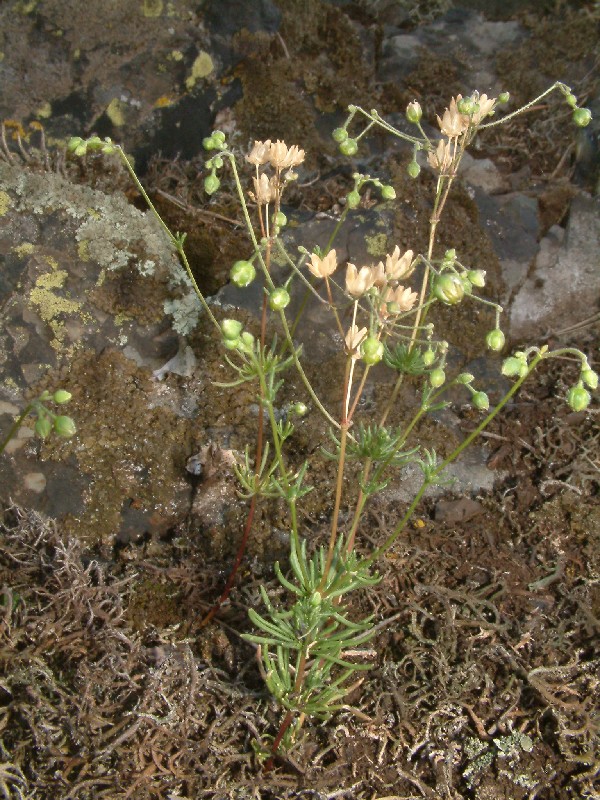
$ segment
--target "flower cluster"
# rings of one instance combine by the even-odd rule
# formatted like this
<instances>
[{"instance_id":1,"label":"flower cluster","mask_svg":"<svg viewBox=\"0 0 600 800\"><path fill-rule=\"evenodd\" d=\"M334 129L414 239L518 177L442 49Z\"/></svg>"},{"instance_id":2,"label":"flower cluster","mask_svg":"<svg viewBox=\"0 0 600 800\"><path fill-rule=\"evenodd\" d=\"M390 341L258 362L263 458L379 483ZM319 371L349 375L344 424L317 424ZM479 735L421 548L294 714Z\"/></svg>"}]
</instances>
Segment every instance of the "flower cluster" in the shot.
<instances>
[{"instance_id":1,"label":"flower cluster","mask_svg":"<svg viewBox=\"0 0 600 800\"><path fill-rule=\"evenodd\" d=\"M284 141L278 140L274 143L269 139L262 141L256 140L245 160L256 167L256 177L253 178L254 192L249 195L260 206L265 205L271 202L280 200L282 185L280 178L281 170L288 170L285 179L290 181L296 177L291 170L302 163L305 157L305 151L294 145L288 148ZM275 175L269 176L264 172L259 174L259 167L269 165L275 170Z\"/></svg>"},{"instance_id":2,"label":"flower cluster","mask_svg":"<svg viewBox=\"0 0 600 800\"><path fill-rule=\"evenodd\" d=\"M458 139L472 131L488 116L494 113L497 98L488 98L486 94L480 94L475 91L471 97L464 98L459 94L452 98L442 117L437 115L438 124L442 133L448 139L440 139L436 149L428 154L428 162L440 175L451 176L455 171L455 159Z\"/></svg>"}]
</instances>

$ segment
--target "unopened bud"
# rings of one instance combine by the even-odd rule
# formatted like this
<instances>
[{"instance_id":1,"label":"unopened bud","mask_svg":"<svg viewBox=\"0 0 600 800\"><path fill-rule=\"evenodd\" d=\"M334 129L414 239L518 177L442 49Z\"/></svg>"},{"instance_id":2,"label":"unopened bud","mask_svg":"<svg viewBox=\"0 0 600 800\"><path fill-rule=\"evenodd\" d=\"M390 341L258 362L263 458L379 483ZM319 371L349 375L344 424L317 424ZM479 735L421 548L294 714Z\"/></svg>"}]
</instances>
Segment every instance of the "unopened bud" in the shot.
<instances>
[{"instance_id":1,"label":"unopened bud","mask_svg":"<svg viewBox=\"0 0 600 800\"><path fill-rule=\"evenodd\" d=\"M215 193L219 189L220 185L220 181L215 174L211 174L204 179L204 188L207 194L211 195Z\"/></svg>"},{"instance_id":2,"label":"unopened bud","mask_svg":"<svg viewBox=\"0 0 600 800\"><path fill-rule=\"evenodd\" d=\"M221 330L225 339L230 341L235 340L239 337L242 331L242 324L239 320L231 319L224 319L221 324Z\"/></svg>"},{"instance_id":3,"label":"unopened bud","mask_svg":"<svg viewBox=\"0 0 600 800\"><path fill-rule=\"evenodd\" d=\"M420 105L417 101L413 101L408 104L406 111L406 117L409 122L416 124L420 122L422 115L422 109Z\"/></svg>"},{"instance_id":4,"label":"unopened bud","mask_svg":"<svg viewBox=\"0 0 600 800\"><path fill-rule=\"evenodd\" d=\"M54 420L54 430L57 435L64 437L68 437L73 436L76 432L76 427L73 419L67 416L57 416Z\"/></svg>"},{"instance_id":5,"label":"unopened bud","mask_svg":"<svg viewBox=\"0 0 600 800\"><path fill-rule=\"evenodd\" d=\"M476 392L472 395L472 401L474 406L479 410L485 410L489 409L489 400L488 395L484 392L480 391Z\"/></svg>"},{"instance_id":6,"label":"unopened bud","mask_svg":"<svg viewBox=\"0 0 600 800\"><path fill-rule=\"evenodd\" d=\"M50 433L52 429L52 424L49 418L46 415L38 417L38 418L35 424L35 432L40 438L45 439Z\"/></svg>"},{"instance_id":7,"label":"unopened bud","mask_svg":"<svg viewBox=\"0 0 600 800\"><path fill-rule=\"evenodd\" d=\"M505 336L501 329L495 329L486 334L486 344L489 349L493 351L498 352L502 350L505 344Z\"/></svg>"},{"instance_id":8,"label":"unopened bud","mask_svg":"<svg viewBox=\"0 0 600 800\"><path fill-rule=\"evenodd\" d=\"M346 197L346 204L348 208L353 209L357 208L360 203L360 196L359 191L353 190Z\"/></svg>"},{"instance_id":9,"label":"unopened bud","mask_svg":"<svg viewBox=\"0 0 600 800\"><path fill-rule=\"evenodd\" d=\"M598 388L599 380L599 376L595 371L590 368L582 369L581 375L581 379L590 389L594 390Z\"/></svg>"},{"instance_id":10,"label":"unopened bud","mask_svg":"<svg viewBox=\"0 0 600 800\"><path fill-rule=\"evenodd\" d=\"M59 389L54 394L52 398L54 402L58 404L62 404L66 403L71 399L72 395L71 393L65 390Z\"/></svg>"},{"instance_id":11,"label":"unopened bud","mask_svg":"<svg viewBox=\"0 0 600 800\"><path fill-rule=\"evenodd\" d=\"M429 375L429 379L430 385L434 388L439 388L444 384L446 380L446 376L444 370L439 367L431 371Z\"/></svg>"},{"instance_id":12,"label":"unopened bud","mask_svg":"<svg viewBox=\"0 0 600 800\"><path fill-rule=\"evenodd\" d=\"M468 270L467 275L468 279L472 285L482 289L485 285L485 280L486 272L483 270Z\"/></svg>"},{"instance_id":13,"label":"unopened bud","mask_svg":"<svg viewBox=\"0 0 600 800\"><path fill-rule=\"evenodd\" d=\"M290 411L298 416L303 416L307 413L308 409L305 403L299 401L291 406Z\"/></svg>"},{"instance_id":14,"label":"unopened bud","mask_svg":"<svg viewBox=\"0 0 600 800\"><path fill-rule=\"evenodd\" d=\"M497 100L498 103L503 105L509 102L510 96L509 92L504 91L499 94Z\"/></svg>"},{"instance_id":15,"label":"unopened bud","mask_svg":"<svg viewBox=\"0 0 600 800\"><path fill-rule=\"evenodd\" d=\"M420 166L416 160L412 160L407 166L407 173L411 178L416 179L419 175L421 170Z\"/></svg>"},{"instance_id":16,"label":"unopened bud","mask_svg":"<svg viewBox=\"0 0 600 800\"><path fill-rule=\"evenodd\" d=\"M396 198L396 192L392 185L381 185L381 195L384 200L392 200Z\"/></svg>"}]
</instances>

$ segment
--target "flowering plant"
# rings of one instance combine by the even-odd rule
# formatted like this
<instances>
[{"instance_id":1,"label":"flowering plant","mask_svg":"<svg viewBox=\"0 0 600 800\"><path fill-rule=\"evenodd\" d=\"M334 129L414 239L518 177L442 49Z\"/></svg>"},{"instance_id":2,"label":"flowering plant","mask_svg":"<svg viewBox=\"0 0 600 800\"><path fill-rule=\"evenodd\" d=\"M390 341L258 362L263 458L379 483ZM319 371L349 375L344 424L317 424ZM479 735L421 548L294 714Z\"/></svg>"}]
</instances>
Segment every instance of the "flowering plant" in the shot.
<instances>
[{"instance_id":1,"label":"flowering plant","mask_svg":"<svg viewBox=\"0 0 600 800\"><path fill-rule=\"evenodd\" d=\"M249 534L258 498L280 498L287 505L290 540L289 565L273 567L287 600L276 599L261 587L264 611L248 610L256 631L243 637L257 647L266 686L285 712L269 752L290 745L307 715L325 719L346 706L347 695L361 683L373 652L365 646L377 629L372 616L357 620L352 608L353 593L377 584L376 564L402 533L429 486L444 482L444 470L480 435L544 359L567 356L580 362L580 376L565 398L573 410L585 410L599 381L583 353L573 348L528 347L503 360L502 373L515 381L495 407L469 372L447 379L448 342L438 339L428 313L435 304L453 307L463 302L481 303L491 309L496 321L486 337L487 348L500 353L506 341L500 326L501 306L477 295L485 285L485 271L463 263L455 250L449 247L441 259L433 257L438 225L465 150L481 129L499 124L530 107L555 88L563 93L578 125L589 123L590 112L579 107L568 86L557 83L541 96L498 121L490 119L509 97L488 98L485 94L453 98L438 121L442 138L432 142L421 125L422 110L417 102L410 103L405 114L418 133L410 136L389 124L377 112L351 106L345 124L332 133L343 155L354 156L366 134L376 126L408 143L414 151L407 172L416 179L421 169L417 156L423 150L436 179L427 249L422 254L396 247L376 264L342 264L333 245L344 219L359 205L364 187L377 189L384 200L394 200L394 188L358 171L327 247L288 253L280 235L287 222L281 199L304 159L304 150L280 141L256 141L244 161L253 168L250 190L245 189L235 155L222 132L216 131L203 142L210 153L204 187L210 196L220 189L219 171L229 165L249 236L249 253L232 266L230 281L243 288L261 274L264 288L259 338L234 319L218 319L198 289L185 255L183 237L166 230L209 318L218 329L232 377L224 386L254 385L262 414L258 415L255 452L235 467L244 497L250 501L246 527L232 573L219 600L206 619L213 617L229 592ZM329 543L311 550L302 534L301 499L309 492L310 462L292 465L285 451L298 417L306 413L309 403L330 424L333 446L326 455L336 463L334 498L329 520ZM293 337L304 307L292 318L291 297L300 290L314 294L327 310L344 358L341 401L337 408L317 393L303 366L302 349ZM368 550L356 548L364 513L372 498L388 484L394 472L410 463L419 467L422 481L411 503L384 540ZM424 416L447 405L447 391L460 385L483 416L477 427L443 459L414 440L416 425ZM376 424L355 424L358 403L372 368L384 363L397 377ZM386 423L408 375L420 382L420 402L410 421L396 429ZM288 369L297 369L307 396L290 407L286 416L280 414L276 400ZM89 140L73 139L69 149L77 156L89 150L118 151L151 209L155 211L120 146L96 138ZM276 283L272 266L274 251L287 265L287 278ZM359 484L348 487L345 478L350 460L359 464ZM268 337L270 318L277 320L283 337ZM349 524L342 524L342 508L350 508ZM362 120L362 129L351 137L349 130Z\"/></svg>"}]
</instances>

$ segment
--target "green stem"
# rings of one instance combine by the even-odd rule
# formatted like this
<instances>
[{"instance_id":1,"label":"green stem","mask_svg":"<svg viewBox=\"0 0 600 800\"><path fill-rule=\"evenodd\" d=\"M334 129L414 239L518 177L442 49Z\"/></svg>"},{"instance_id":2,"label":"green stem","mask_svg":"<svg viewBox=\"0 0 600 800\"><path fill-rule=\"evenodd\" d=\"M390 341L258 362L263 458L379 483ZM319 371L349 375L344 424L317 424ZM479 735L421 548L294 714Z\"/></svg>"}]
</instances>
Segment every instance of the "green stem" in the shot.
<instances>
[{"instance_id":1,"label":"green stem","mask_svg":"<svg viewBox=\"0 0 600 800\"><path fill-rule=\"evenodd\" d=\"M0 454L3 453L10 440L15 436L25 419L34 407L34 403L27 404L27 406L10 428L7 435L0 445Z\"/></svg>"},{"instance_id":2,"label":"green stem","mask_svg":"<svg viewBox=\"0 0 600 800\"><path fill-rule=\"evenodd\" d=\"M479 130L494 127L504 123L518 115L526 111L552 92L559 87L564 93L566 89L568 92L570 88L561 82L557 81L550 87L537 97L513 112L495 121L477 126Z\"/></svg>"}]
</instances>

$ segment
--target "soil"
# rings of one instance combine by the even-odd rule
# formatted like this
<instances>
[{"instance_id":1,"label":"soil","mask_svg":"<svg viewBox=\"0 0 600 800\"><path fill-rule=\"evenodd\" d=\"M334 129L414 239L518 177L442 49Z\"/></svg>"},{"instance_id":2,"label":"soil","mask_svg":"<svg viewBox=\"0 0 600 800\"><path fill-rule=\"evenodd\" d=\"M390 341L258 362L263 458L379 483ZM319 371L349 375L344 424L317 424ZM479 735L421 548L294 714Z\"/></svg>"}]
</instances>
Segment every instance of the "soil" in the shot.
<instances>
[{"instance_id":1,"label":"soil","mask_svg":"<svg viewBox=\"0 0 600 800\"><path fill-rule=\"evenodd\" d=\"M261 606L260 587L277 592L272 561L287 558L284 510L273 500L258 507L253 539L229 601L208 627L201 624L223 588L244 522L244 503L213 528L182 525L154 538L94 547L86 543L85 532L66 530L31 511L4 502L0 512L0 760L0 795L10 800L119 800L348 798L354 800L590 800L600 797L598 638L600 630L600 418L596 404L586 413L572 413L562 399L576 375L548 366L485 433L490 465L500 476L493 491L469 498L446 493L441 500L427 500L379 568L382 582L356 598L356 613L374 613L379 633L371 643L373 668L342 710L325 723L307 719L293 748L266 771L257 743L267 744L277 731L282 716L264 688L254 647L239 637L250 628L247 611ZM232 204L207 204L192 191L198 173L194 163L154 156L145 177L170 227L190 231L189 253L202 287L209 293L220 287L241 242ZM315 2L278 81L301 81L319 108L331 110L352 66L332 43L333 60L315 61L299 78L295 61L327 31L342 32L351 56L359 45L338 8ZM243 446L251 397L239 393L215 423L214 411L224 409L222 390L208 384L197 424L203 433L213 424L230 427L232 447ZM333 469L324 461L316 474L319 490L308 496L302 524L312 549L327 540ZM491 279L500 282L486 235L465 236L477 216L465 191L448 211L446 234L462 237L461 249L489 262ZM370 509L358 546L366 551L382 542L405 509L383 495ZM245 59L236 70L245 89L256 86L278 43L257 36L236 44ZM507 175L527 164L534 176L557 164L568 144L550 136L537 162L518 146L500 154ZM344 171L325 176L306 192L300 210L330 212L349 187ZM546 184L545 227L562 220L573 192L572 171ZM533 74L525 61L552 46L552 15L528 21L539 26L540 50L527 49L505 67ZM327 430L299 427L292 444L299 460L327 438ZM587 327L559 343L579 347L593 360L598 351L597 328ZM461 348L465 359L477 358L478 323L465 318ZM189 480L197 494L221 491L217 473ZM385 164L398 192L405 195L403 164L392 159ZM568 47L589 47L589 29L577 19ZM472 410L459 407L460 428L465 435L478 424ZM288 39L298 3L290 4L283 22ZM242 125L253 104L251 93L237 110ZM305 98L292 107L309 130ZM401 247L407 221L399 216L394 222ZM426 203L416 191L410 201L421 216ZM485 152L497 157L499 142L488 136ZM364 3L350 4L356 19L367 14ZM435 421L429 421L422 434L435 440ZM426 84L445 68L433 65ZM209 339L201 330L194 346ZM301 127L291 139L304 142ZM270 128L263 135L288 135ZM524 139L515 125L514 142ZM179 442L175 427L169 445ZM368 406L358 416L370 420Z\"/></svg>"}]
</instances>

